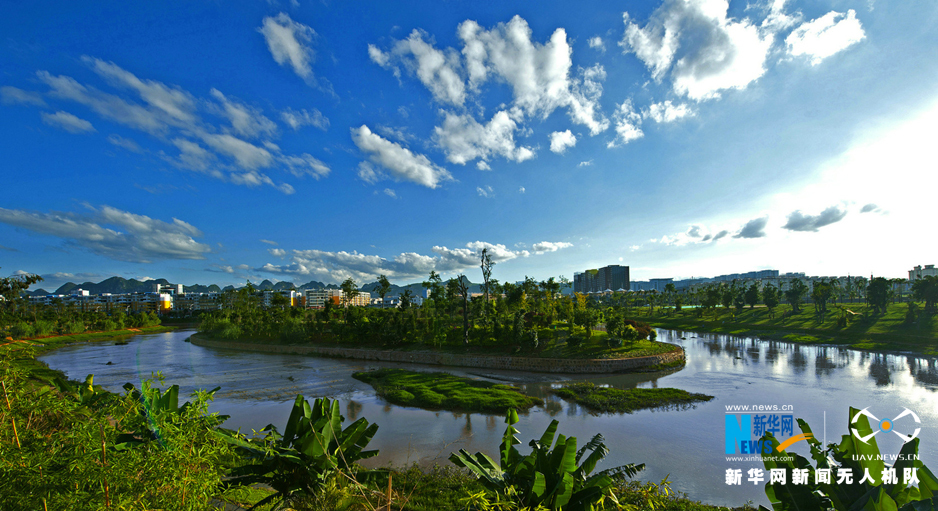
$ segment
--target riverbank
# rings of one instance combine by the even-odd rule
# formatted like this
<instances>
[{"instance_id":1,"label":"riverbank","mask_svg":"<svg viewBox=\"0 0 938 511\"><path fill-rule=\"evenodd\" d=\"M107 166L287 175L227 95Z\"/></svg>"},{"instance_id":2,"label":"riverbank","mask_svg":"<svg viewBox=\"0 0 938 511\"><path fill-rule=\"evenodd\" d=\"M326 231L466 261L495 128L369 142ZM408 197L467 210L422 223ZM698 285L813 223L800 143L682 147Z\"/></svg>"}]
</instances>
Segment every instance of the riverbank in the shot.
<instances>
[{"instance_id":1,"label":"riverbank","mask_svg":"<svg viewBox=\"0 0 938 511\"><path fill-rule=\"evenodd\" d=\"M53 370L35 358L35 357L52 350L75 344L111 341L123 341L135 335L163 333L175 330L180 327L159 325L148 327L121 329L112 331L88 332L76 334L57 335L16 340L7 339L0 343L0 347L17 348L28 348L31 356L15 358L15 363L28 372L30 378L50 381L56 378L66 378L61 371Z\"/></svg>"},{"instance_id":2,"label":"riverbank","mask_svg":"<svg viewBox=\"0 0 938 511\"><path fill-rule=\"evenodd\" d=\"M305 344L268 344L210 339L203 334L194 334L189 341L196 345L209 348L307 355L365 360L414 363L430 365L512 370L553 373L586 374L596 374L635 371L648 367L665 365L683 361L685 353L679 346L661 343L672 348L667 352L651 356L611 359L578 359L532 358L517 356L462 355L425 350L411 351L327 347Z\"/></svg>"},{"instance_id":3,"label":"riverbank","mask_svg":"<svg viewBox=\"0 0 938 511\"><path fill-rule=\"evenodd\" d=\"M740 311L722 308L704 312L699 316L698 310L675 311L671 308L658 308L653 313L647 308L638 308L631 311L630 316L660 328L698 332L717 333L764 338L804 344L833 344L860 350L893 351L908 351L930 355L938 355L938 315L919 314L911 321L907 320L908 304L890 304L885 314L873 315L865 304L840 304L829 308L829 312L823 317L816 315L811 305L803 306L801 313L794 313L789 305L781 305L771 312L766 307L746 308ZM846 317L847 326L843 326L841 316Z\"/></svg>"}]
</instances>

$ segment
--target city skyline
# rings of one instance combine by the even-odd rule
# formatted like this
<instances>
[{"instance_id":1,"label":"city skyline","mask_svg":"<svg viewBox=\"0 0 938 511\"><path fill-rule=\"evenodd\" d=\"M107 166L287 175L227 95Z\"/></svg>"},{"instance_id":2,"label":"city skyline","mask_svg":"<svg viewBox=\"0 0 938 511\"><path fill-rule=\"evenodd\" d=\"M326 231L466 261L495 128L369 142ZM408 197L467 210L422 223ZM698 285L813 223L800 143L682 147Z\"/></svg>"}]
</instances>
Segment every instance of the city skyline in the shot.
<instances>
[{"instance_id":1,"label":"city skyline","mask_svg":"<svg viewBox=\"0 0 938 511\"><path fill-rule=\"evenodd\" d=\"M337 283L350 277L363 284L385 273L395 285L419 282L433 270L447 277L478 272L478 251L487 247L502 282L556 276L616 264L629 265L633 279L684 278L766 269L821 275L905 276L912 266L934 263L934 242L928 242L929 192L937 184L929 148L938 114L932 27L938 7L930 2L728 2L705 0L623 4L585 3L570 17L567 4L444 5L424 2L354 5L290 2L140 6L106 1L89 8L59 1L3 6L0 93L5 181L17 190L0 202L0 274L37 273L47 279L32 289L118 277L227 285L260 280Z\"/></svg>"}]
</instances>

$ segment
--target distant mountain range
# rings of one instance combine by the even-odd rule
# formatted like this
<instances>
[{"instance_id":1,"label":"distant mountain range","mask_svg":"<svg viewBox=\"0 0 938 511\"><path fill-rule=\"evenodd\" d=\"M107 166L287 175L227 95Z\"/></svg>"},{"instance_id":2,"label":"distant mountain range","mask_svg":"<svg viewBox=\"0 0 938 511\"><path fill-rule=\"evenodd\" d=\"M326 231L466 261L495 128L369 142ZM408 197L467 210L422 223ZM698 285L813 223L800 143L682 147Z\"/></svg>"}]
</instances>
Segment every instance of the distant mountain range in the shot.
<instances>
[{"instance_id":1,"label":"distant mountain range","mask_svg":"<svg viewBox=\"0 0 938 511\"><path fill-rule=\"evenodd\" d=\"M59 295L66 295L76 289L86 290L93 295L108 293L115 294L142 292L153 292L155 284L169 285L171 283L165 279L139 281L135 279L126 279L115 276L97 283L87 282L80 284L68 282L51 292L41 288L25 293L30 296L40 296L52 294ZM260 290L273 290L277 291L295 289L302 291L310 289L340 289L336 284L326 284L316 281L311 281L298 287L289 282L282 281L275 284L267 279L254 286ZM217 292L237 289L230 285L222 288L215 284L207 285L184 285L185 292L200 293ZM425 290L419 282L405 286L392 285L387 296L397 296L407 288L415 295L421 294ZM364 292L372 292L377 296L376 290L379 286L378 281L362 285L359 289ZM469 282L470 292L476 293L481 292L481 285Z\"/></svg>"}]
</instances>

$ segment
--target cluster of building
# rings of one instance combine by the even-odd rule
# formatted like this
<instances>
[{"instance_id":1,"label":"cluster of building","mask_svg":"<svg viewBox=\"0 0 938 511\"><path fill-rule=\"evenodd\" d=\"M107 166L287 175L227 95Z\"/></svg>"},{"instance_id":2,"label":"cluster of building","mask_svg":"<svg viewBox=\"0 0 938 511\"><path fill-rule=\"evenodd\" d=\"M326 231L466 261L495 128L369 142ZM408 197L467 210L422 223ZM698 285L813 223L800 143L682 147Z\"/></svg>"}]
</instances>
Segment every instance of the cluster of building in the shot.
<instances>
[{"instance_id":1,"label":"cluster of building","mask_svg":"<svg viewBox=\"0 0 938 511\"><path fill-rule=\"evenodd\" d=\"M758 283L760 287L770 284L779 288L787 288L791 282L797 279L809 285L814 282L836 280L842 283L865 280L865 278L854 276L809 276L804 273L792 272L782 274L777 270L762 270L743 273L735 273L706 278L675 279L671 278L656 278L645 281L629 281L629 266L612 265L598 269L592 269L574 274L574 291L582 294L630 291L653 291L664 292L667 285L672 283L676 291L692 289L703 285L735 282L744 283ZM938 276L938 269L933 265L915 266L909 273L909 280L903 285L907 288L917 279L927 276Z\"/></svg>"},{"instance_id":2,"label":"cluster of building","mask_svg":"<svg viewBox=\"0 0 938 511\"><path fill-rule=\"evenodd\" d=\"M30 302L37 305L64 307L72 307L81 312L97 311L106 313L121 312L127 313L146 312L154 312L162 314L174 311L181 312L192 312L221 310L231 305L232 295L224 292L186 293L183 285L179 284L168 285L154 284L153 291L115 294L107 293L92 295L88 290L74 289L68 295L54 294L35 296L30 297ZM259 304L265 308L270 308L280 304L286 306L313 309L323 309L328 301L337 306L346 306L345 293L339 289L312 289L304 291L288 290L264 290L256 292ZM364 292L348 300L348 305L367 307L400 307L400 297L372 298L369 293ZM412 304L419 305L423 303L424 297L417 296L412 299ZM274 298L279 296L284 299Z\"/></svg>"}]
</instances>

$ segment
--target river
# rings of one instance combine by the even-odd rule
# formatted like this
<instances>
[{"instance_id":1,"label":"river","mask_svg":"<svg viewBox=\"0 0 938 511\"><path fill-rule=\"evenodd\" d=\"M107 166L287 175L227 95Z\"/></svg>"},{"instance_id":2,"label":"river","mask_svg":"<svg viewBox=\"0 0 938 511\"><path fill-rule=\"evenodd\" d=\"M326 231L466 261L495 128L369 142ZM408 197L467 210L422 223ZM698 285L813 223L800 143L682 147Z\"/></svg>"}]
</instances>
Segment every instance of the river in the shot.
<instances>
[{"instance_id":1,"label":"river","mask_svg":"<svg viewBox=\"0 0 938 511\"><path fill-rule=\"evenodd\" d=\"M759 461L731 461L725 451L727 407L762 405L771 408L762 414L804 418L821 441L836 442L849 430L848 407L865 408L879 419L896 417L907 407L919 417L918 425L909 414L895 422L895 431L908 434L920 427L920 458L935 472L938 464L938 358L919 355L865 352L836 347L812 346L734 336L660 330L658 339L684 347L688 364L681 371L597 376L556 375L447 367L449 373L518 384L529 393L545 398L545 404L522 415L518 427L523 448L530 439L539 437L552 419L560 420L559 433L577 437L581 446L596 433L602 433L611 452L598 469L634 462L648 465L638 478L657 482L668 476L672 487L706 503L735 506L748 502L768 504L762 484L747 481L749 468L764 468ZM209 349L183 342L194 331L183 331L134 336L127 345L105 342L67 346L44 355L39 359L77 380L94 373L96 383L118 393L125 382L137 384L161 370L167 385L179 384L183 393L220 386L210 410L231 416L224 426L248 432L271 423L283 429L295 395L337 397L348 420L364 417L381 426L369 447L381 449L370 465L419 463L423 465L448 464L449 453L463 448L471 452L484 451L495 459L504 428L503 417L416 409L386 404L369 386L351 378L353 372L376 367L404 367L421 370L441 370L437 367ZM672 387L716 396L712 401L679 409L649 410L628 414L596 414L549 394L550 386L576 378L621 388ZM876 436L882 453L898 453L903 440L884 431ZM741 485L726 485L726 469L742 469ZM807 455L806 442L798 442L789 451Z\"/></svg>"}]
</instances>

